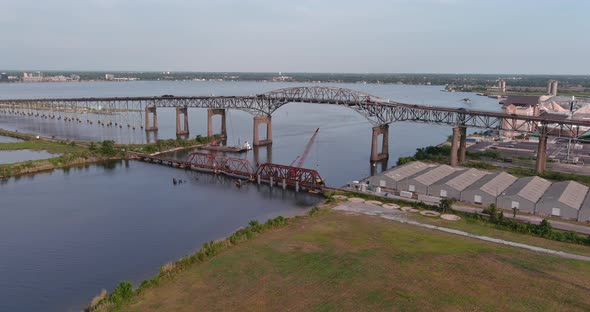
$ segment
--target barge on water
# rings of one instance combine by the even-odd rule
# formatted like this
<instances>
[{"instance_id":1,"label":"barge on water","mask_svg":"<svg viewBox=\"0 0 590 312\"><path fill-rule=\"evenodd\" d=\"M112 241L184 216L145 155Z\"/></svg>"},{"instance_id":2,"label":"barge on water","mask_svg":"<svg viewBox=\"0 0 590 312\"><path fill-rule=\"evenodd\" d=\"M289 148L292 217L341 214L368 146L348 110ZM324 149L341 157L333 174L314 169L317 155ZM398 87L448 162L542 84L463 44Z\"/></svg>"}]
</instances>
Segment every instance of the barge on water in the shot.
<instances>
[{"instance_id":1,"label":"barge on water","mask_svg":"<svg viewBox=\"0 0 590 312\"><path fill-rule=\"evenodd\" d=\"M207 150L211 151L226 152L240 153L248 151L252 149L251 145L247 142L240 146L228 146L218 145L216 141L215 141L210 144L197 147L200 149Z\"/></svg>"}]
</instances>

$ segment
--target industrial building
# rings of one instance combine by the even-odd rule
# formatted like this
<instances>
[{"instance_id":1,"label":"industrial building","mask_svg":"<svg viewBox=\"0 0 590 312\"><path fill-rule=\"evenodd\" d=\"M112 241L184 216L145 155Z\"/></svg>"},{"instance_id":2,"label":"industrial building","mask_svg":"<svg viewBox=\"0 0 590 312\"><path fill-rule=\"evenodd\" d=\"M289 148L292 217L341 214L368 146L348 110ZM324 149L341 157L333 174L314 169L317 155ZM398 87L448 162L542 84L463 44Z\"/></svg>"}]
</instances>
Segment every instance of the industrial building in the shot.
<instances>
[{"instance_id":1,"label":"industrial building","mask_svg":"<svg viewBox=\"0 0 590 312\"><path fill-rule=\"evenodd\" d=\"M515 208L522 212L525 212L533 214L535 212L536 204L551 185L551 182L537 176L532 177L526 177L518 180L504 191L498 198L498 208L510 210Z\"/></svg>"},{"instance_id":2,"label":"industrial building","mask_svg":"<svg viewBox=\"0 0 590 312\"><path fill-rule=\"evenodd\" d=\"M499 172L501 173L490 174L480 179L464 190L461 194L461 200L467 202L487 206L491 204L497 204L497 197L501 195L509 186L516 182L517 178L505 172Z\"/></svg>"},{"instance_id":3,"label":"industrial building","mask_svg":"<svg viewBox=\"0 0 590 312\"><path fill-rule=\"evenodd\" d=\"M535 212L537 215L548 216L554 216L574 220L578 220L578 216L588 192L588 187L573 181L563 181L561 182L556 182L548 188L539 202L537 203Z\"/></svg>"},{"instance_id":4,"label":"industrial building","mask_svg":"<svg viewBox=\"0 0 590 312\"><path fill-rule=\"evenodd\" d=\"M579 222L590 222L590 192L588 192L585 199L579 212L578 219Z\"/></svg>"},{"instance_id":5,"label":"industrial building","mask_svg":"<svg viewBox=\"0 0 590 312\"><path fill-rule=\"evenodd\" d=\"M431 185L444 178L454 173L458 169L447 165L440 165L418 173L413 175L402 181L398 183L398 189L400 190L407 191L420 194L428 194L428 189Z\"/></svg>"},{"instance_id":6,"label":"industrial building","mask_svg":"<svg viewBox=\"0 0 590 312\"><path fill-rule=\"evenodd\" d=\"M378 192L396 194L406 197L416 196L429 197L435 201L444 198L456 198L464 202L476 204L485 207L495 203L498 208L506 210L517 208L519 212L524 212L542 216L552 216L585 222L590 222L590 189L582 184L572 181L553 182L536 176L519 179L505 172L492 173L472 168L453 167L446 165L438 165L415 161L391 169L380 174L365 179L363 185L370 185Z\"/></svg>"},{"instance_id":7,"label":"industrial building","mask_svg":"<svg viewBox=\"0 0 590 312\"><path fill-rule=\"evenodd\" d=\"M548 83L547 90L547 94L550 95L556 96L557 94L558 81L556 80L550 80Z\"/></svg>"},{"instance_id":8,"label":"industrial building","mask_svg":"<svg viewBox=\"0 0 590 312\"><path fill-rule=\"evenodd\" d=\"M399 190L398 183L411 176L428 169L434 167L434 165L426 164L422 162L415 161L394 168L383 173L379 175L371 176L365 180L371 185L389 189L394 190Z\"/></svg>"},{"instance_id":9,"label":"industrial building","mask_svg":"<svg viewBox=\"0 0 590 312\"><path fill-rule=\"evenodd\" d=\"M461 192L474 183L490 173L472 168L467 170L458 170L453 174L431 185L428 191L428 195L434 196L438 196L442 198L452 198L461 199Z\"/></svg>"}]
</instances>

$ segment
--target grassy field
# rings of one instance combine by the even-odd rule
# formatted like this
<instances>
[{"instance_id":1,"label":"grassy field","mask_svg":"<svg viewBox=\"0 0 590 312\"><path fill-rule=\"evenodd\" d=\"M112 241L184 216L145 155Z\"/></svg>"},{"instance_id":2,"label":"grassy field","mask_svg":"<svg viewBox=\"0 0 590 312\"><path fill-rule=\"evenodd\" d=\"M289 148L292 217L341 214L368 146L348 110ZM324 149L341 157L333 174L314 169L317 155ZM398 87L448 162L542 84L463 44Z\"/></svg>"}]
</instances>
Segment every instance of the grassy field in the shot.
<instances>
[{"instance_id":1,"label":"grassy field","mask_svg":"<svg viewBox=\"0 0 590 312\"><path fill-rule=\"evenodd\" d=\"M418 228L370 216L352 216L328 210L313 217L294 220L286 227L268 232L223 252L209 261L192 267L172 279L163 281L156 287L147 289L122 308L123 311L222 311L227 310L260 311L294 310L299 311L380 311L400 310L441 311L590 311L590 263L562 259Z\"/></svg>"},{"instance_id":2,"label":"grassy field","mask_svg":"<svg viewBox=\"0 0 590 312\"><path fill-rule=\"evenodd\" d=\"M0 143L0 151L5 150L42 150L50 152L48 153L60 154L76 152L80 152L86 149L86 148L61 142L53 142L41 140L30 140L28 141L16 142L4 143Z\"/></svg>"},{"instance_id":3,"label":"grassy field","mask_svg":"<svg viewBox=\"0 0 590 312\"><path fill-rule=\"evenodd\" d=\"M583 245L566 243L547 239L530 235L521 234L503 229L496 228L494 224L472 219L464 219L457 221L449 221L439 218L426 217L419 214L412 214L410 218L420 222L438 226L460 230L473 234L487 236L519 243L522 243L565 252L587 256L590 256L590 247Z\"/></svg>"}]
</instances>

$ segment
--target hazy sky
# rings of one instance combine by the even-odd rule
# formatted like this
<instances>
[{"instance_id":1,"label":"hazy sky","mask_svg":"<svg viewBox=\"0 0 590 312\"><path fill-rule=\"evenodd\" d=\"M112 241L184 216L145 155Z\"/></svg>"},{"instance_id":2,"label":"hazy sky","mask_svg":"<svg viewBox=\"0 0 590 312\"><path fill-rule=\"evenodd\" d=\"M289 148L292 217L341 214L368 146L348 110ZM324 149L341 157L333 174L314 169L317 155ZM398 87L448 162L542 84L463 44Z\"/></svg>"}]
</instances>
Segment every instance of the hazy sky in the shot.
<instances>
[{"instance_id":1,"label":"hazy sky","mask_svg":"<svg viewBox=\"0 0 590 312\"><path fill-rule=\"evenodd\" d=\"M513 73L590 74L590 1L580 0L258 0L0 0L0 69L31 69L173 71L272 71L295 72L348 72Z\"/></svg>"}]
</instances>

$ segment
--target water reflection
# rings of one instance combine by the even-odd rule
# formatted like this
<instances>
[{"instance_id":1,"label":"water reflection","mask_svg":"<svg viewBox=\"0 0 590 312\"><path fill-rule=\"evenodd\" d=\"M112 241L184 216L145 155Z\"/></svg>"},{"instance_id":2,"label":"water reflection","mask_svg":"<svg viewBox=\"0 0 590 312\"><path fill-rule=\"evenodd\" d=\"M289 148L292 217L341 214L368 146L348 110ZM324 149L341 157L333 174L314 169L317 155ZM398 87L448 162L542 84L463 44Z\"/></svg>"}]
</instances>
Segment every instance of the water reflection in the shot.
<instances>
[{"instance_id":1,"label":"water reflection","mask_svg":"<svg viewBox=\"0 0 590 312\"><path fill-rule=\"evenodd\" d=\"M0 151L0 164L8 164L33 160L45 159L59 156L59 154L52 154L48 152L44 151L26 150L10 150L6 151Z\"/></svg>"},{"instance_id":2,"label":"water reflection","mask_svg":"<svg viewBox=\"0 0 590 312\"><path fill-rule=\"evenodd\" d=\"M3 136L0 135L0 143L8 143L24 141L19 139L11 137Z\"/></svg>"},{"instance_id":3,"label":"water reflection","mask_svg":"<svg viewBox=\"0 0 590 312\"><path fill-rule=\"evenodd\" d=\"M136 284L156 273L160 265L196 250L206 241L222 238L252 220L264 221L278 215L288 216L303 213L320 198L308 193L297 193L277 187L247 183L238 189L234 180L221 175L212 175L133 161L115 161L98 165L82 166L30 176L16 177L0 181L0 274L3 278L0 288L0 311L79 311L102 288L112 289L120 280L129 279ZM173 185L172 178L181 179L187 183Z\"/></svg>"}]
</instances>

